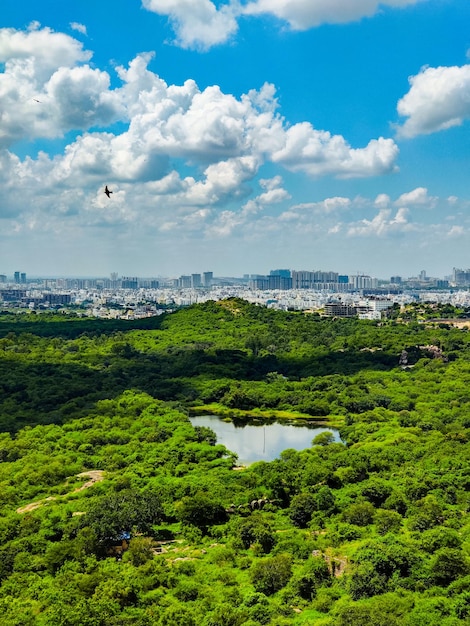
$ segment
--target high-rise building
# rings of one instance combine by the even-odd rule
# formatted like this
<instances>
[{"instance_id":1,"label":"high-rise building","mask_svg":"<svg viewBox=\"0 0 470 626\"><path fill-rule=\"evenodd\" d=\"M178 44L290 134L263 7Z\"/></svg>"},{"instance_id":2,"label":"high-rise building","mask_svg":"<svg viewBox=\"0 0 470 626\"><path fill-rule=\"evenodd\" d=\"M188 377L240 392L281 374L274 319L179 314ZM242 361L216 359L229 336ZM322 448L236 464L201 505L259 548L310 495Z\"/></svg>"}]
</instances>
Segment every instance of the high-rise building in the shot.
<instances>
[{"instance_id":1,"label":"high-rise building","mask_svg":"<svg viewBox=\"0 0 470 626\"><path fill-rule=\"evenodd\" d=\"M294 289L307 289L311 288L313 281L313 272L307 271L298 271L292 270L292 285Z\"/></svg>"},{"instance_id":2,"label":"high-rise building","mask_svg":"<svg viewBox=\"0 0 470 626\"><path fill-rule=\"evenodd\" d=\"M122 277L121 282L121 288L126 289L137 289L138 287L138 278L136 277Z\"/></svg>"},{"instance_id":3,"label":"high-rise building","mask_svg":"<svg viewBox=\"0 0 470 626\"><path fill-rule=\"evenodd\" d=\"M328 272L322 271L292 271L292 287L295 289L328 289L335 285L337 285L339 281L338 273L329 271Z\"/></svg>"},{"instance_id":4,"label":"high-rise building","mask_svg":"<svg viewBox=\"0 0 470 626\"><path fill-rule=\"evenodd\" d=\"M356 274L358 275L352 275L351 279L354 289L367 289L376 288L378 285L378 280L367 275Z\"/></svg>"},{"instance_id":5,"label":"high-rise building","mask_svg":"<svg viewBox=\"0 0 470 626\"><path fill-rule=\"evenodd\" d=\"M201 275L202 274L192 274L191 277L191 288L198 288L202 286Z\"/></svg>"},{"instance_id":6,"label":"high-rise building","mask_svg":"<svg viewBox=\"0 0 470 626\"><path fill-rule=\"evenodd\" d=\"M71 303L71 294L51 293L44 293L43 296L43 301L46 302L50 305L62 305Z\"/></svg>"},{"instance_id":7,"label":"high-rise building","mask_svg":"<svg viewBox=\"0 0 470 626\"><path fill-rule=\"evenodd\" d=\"M14 282L15 284L19 284L20 282L20 273L21 272L18 271L14 272Z\"/></svg>"},{"instance_id":8,"label":"high-rise building","mask_svg":"<svg viewBox=\"0 0 470 626\"><path fill-rule=\"evenodd\" d=\"M267 276L257 275L255 277L251 277L248 283L249 288L254 290L258 290L265 291L269 289L269 280Z\"/></svg>"},{"instance_id":9,"label":"high-rise building","mask_svg":"<svg viewBox=\"0 0 470 626\"><path fill-rule=\"evenodd\" d=\"M213 278L213 272L209 272L209 271L203 273L203 286L207 288L209 288L212 286Z\"/></svg>"},{"instance_id":10,"label":"high-rise building","mask_svg":"<svg viewBox=\"0 0 470 626\"><path fill-rule=\"evenodd\" d=\"M270 276L280 276L284 278L291 278L291 271L288 269L278 269L274 270L270 270Z\"/></svg>"},{"instance_id":11,"label":"high-rise building","mask_svg":"<svg viewBox=\"0 0 470 626\"><path fill-rule=\"evenodd\" d=\"M312 273L313 275L313 283L338 283L338 274L335 272L316 271Z\"/></svg>"},{"instance_id":12,"label":"high-rise building","mask_svg":"<svg viewBox=\"0 0 470 626\"><path fill-rule=\"evenodd\" d=\"M452 282L456 285L466 285L470 284L470 269L463 270L454 267L452 275Z\"/></svg>"},{"instance_id":13,"label":"high-rise building","mask_svg":"<svg viewBox=\"0 0 470 626\"><path fill-rule=\"evenodd\" d=\"M190 288L191 286L191 276L187 275L182 275L178 280L178 287L181 288Z\"/></svg>"},{"instance_id":14,"label":"high-rise building","mask_svg":"<svg viewBox=\"0 0 470 626\"><path fill-rule=\"evenodd\" d=\"M252 277L248 284L250 289L261 290L288 290L292 289L292 278L289 276L287 277L277 274L266 276L256 276Z\"/></svg>"}]
</instances>

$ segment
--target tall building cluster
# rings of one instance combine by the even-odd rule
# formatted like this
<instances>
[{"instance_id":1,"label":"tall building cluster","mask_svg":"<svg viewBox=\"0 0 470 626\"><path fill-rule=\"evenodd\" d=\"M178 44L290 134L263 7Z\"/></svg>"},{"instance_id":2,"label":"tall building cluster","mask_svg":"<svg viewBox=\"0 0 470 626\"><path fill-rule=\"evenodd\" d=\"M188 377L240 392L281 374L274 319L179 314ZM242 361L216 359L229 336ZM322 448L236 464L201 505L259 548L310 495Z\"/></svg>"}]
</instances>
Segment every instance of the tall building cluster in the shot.
<instances>
[{"instance_id":1,"label":"tall building cluster","mask_svg":"<svg viewBox=\"0 0 470 626\"><path fill-rule=\"evenodd\" d=\"M466 286L470 285L470 269L462 270L464 269L459 269L454 267L452 275L452 282L457 286Z\"/></svg>"},{"instance_id":2,"label":"tall building cluster","mask_svg":"<svg viewBox=\"0 0 470 626\"><path fill-rule=\"evenodd\" d=\"M27 280L26 277L26 273L18 271L15 271L14 274L14 283L17 284L26 284Z\"/></svg>"},{"instance_id":3,"label":"tall building cluster","mask_svg":"<svg viewBox=\"0 0 470 626\"><path fill-rule=\"evenodd\" d=\"M353 274L343 274L333 271L315 270L273 269L267 274L246 274L242 277L215 277L212 271L186 274L171 278L144 278L136 276L121 276L116 272L110 273L109 277L99 278L29 278L25 272L15 271L12 275L0 274L0 284L6 285L1 289L29 289L38 286L55 289L71 290L108 289L116 290L121 289L127 290L168 288L185 289L209 289L223 286L242 285L256 291L273 291L304 290L342 292L383 289L387 288L391 290L434 288L440 289L470 287L470 269L460 269L454 267L451 274L443 279L429 277L424 269L415 276L407 278L395 275L386 280L376 278L361 272Z\"/></svg>"},{"instance_id":4,"label":"tall building cluster","mask_svg":"<svg viewBox=\"0 0 470 626\"><path fill-rule=\"evenodd\" d=\"M312 289L319 290L344 291L362 289L373 289L378 287L378 279L363 274L359 274L350 276L346 275L342 275L332 271L302 271L282 269L271 270L269 275L254 275L250 277L249 284L250 288L261 290L270 290L274 289L287 290Z\"/></svg>"},{"instance_id":5,"label":"tall building cluster","mask_svg":"<svg viewBox=\"0 0 470 626\"><path fill-rule=\"evenodd\" d=\"M202 275L197 273L189 275L183 275L173 281L173 286L180 288L211 288L213 281L213 272L208 272L203 273Z\"/></svg>"}]
</instances>

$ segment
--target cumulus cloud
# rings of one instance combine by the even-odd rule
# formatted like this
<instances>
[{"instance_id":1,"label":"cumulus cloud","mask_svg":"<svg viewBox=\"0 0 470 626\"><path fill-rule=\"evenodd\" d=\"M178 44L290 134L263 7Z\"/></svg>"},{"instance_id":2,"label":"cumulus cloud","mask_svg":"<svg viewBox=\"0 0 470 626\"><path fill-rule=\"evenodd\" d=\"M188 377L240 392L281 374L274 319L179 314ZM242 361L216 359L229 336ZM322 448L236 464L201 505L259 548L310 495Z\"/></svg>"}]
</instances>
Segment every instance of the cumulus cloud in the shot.
<instances>
[{"instance_id":1,"label":"cumulus cloud","mask_svg":"<svg viewBox=\"0 0 470 626\"><path fill-rule=\"evenodd\" d=\"M110 79L108 73L86 66L69 68L60 67L51 77L44 87L45 99L44 104L51 106L55 116L55 121L61 129L87 129L97 125L106 126L112 123L124 115L124 110L114 93L109 91Z\"/></svg>"},{"instance_id":2,"label":"cumulus cloud","mask_svg":"<svg viewBox=\"0 0 470 626\"><path fill-rule=\"evenodd\" d=\"M394 171L398 149L392 139L372 139L365 147L353 148L344 137L315 129L309 121L290 126L280 113L274 85L266 84L239 97L224 92L216 84L201 90L192 78L179 85L168 84L148 67L153 54L141 53L125 67L115 68L120 84L113 89L110 74L91 64L91 53L73 38L33 24L26 32L0 28L0 97L3 105L0 114L0 216L9 234L29 230L59 233L79 228L120 226L160 232L174 230L218 238L242 230L257 219L269 230L300 213L308 230L308 209L285 210L291 195L279 173L283 168L317 178L324 175L346 178L382 175ZM20 158L13 153L18 141L64 137L71 130L71 138L60 153L47 153L47 142L42 142L43 152ZM351 201L337 197L318 202L313 210L326 216L349 209ZM103 193L104 183L115 190L110 200ZM271 219L274 212L284 211L279 218Z\"/></svg>"},{"instance_id":3,"label":"cumulus cloud","mask_svg":"<svg viewBox=\"0 0 470 626\"><path fill-rule=\"evenodd\" d=\"M286 225L300 237L307 233L320 233L324 236L342 235L352 237L391 239L413 233L423 235L432 231L435 238L433 227L442 239L457 235L464 231L458 226L450 228L444 224L432 225L428 223L433 211L438 209L443 221L455 218L456 213L464 214L467 207L466 201L455 198L451 206L453 215L449 215L449 199L430 196L425 188L417 188L411 191L401 194L395 199L382 192L374 198L359 196L351 197L329 197L319 201L294 204L274 219L270 219L270 226L282 231ZM267 226L263 221L263 227Z\"/></svg>"},{"instance_id":4,"label":"cumulus cloud","mask_svg":"<svg viewBox=\"0 0 470 626\"><path fill-rule=\"evenodd\" d=\"M351 199L344 197L333 197L331 198L327 198L319 202L305 203L298 204L291 207L290 211L309 211L324 214L329 214L347 210L351 207L352 203Z\"/></svg>"},{"instance_id":5,"label":"cumulus cloud","mask_svg":"<svg viewBox=\"0 0 470 626\"><path fill-rule=\"evenodd\" d=\"M458 225L454 225L448 230L447 235L448 238L456 238L465 235L465 230L463 226Z\"/></svg>"},{"instance_id":6,"label":"cumulus cloud","mask_svg":"<svg viewBox=\"0 0 470 626\"><path fill-rule=\"evenodd\" d=\"M356 21L364 17L369 17L375 14L383 7L389 7L396 8L414 4L423 0L357 0L353 2L349 0L255 0L247 3L243 10L244 14L253 15L268 14L287 22L293 30L305 30L326 23L334 24Z\"/></svg>"},{"instance_id":7,"label":"cumulus cloud","mask_svg":"<svg viewBox=\"0 0 470 626\"><path fill-rule=\"evenodd\" d=\"M400 116L407 118L403 124L397 127L398 135L409 138L424 134L429 134L456 126L461 125L463 121L470 118L470 65L449 67L423 68L419 74L409 78L410 88L407 94L400 99L397 105L397 110Z\"/></svg>"},{"instance_id":8,"label":"cumulus cloud","mask_svg":"<svg viewBox=\"0 0 470 626\"><path fill-rule=\"evenodd\" d=\"M0 97L2 104L0 115L0 147L7 147L17 140L26 139L59 137L71 129L87 129L93 126L109 124L123 116L123 109L114 93L109 90L110 79L107 73L90 67L87 63L92 53L83 50L82 44L67 35L35 26L26 32L9 29L0 29L0 62L4 62L4 71L0 73Z\"/></svg>"},{"instance_id":9,"label":"cumulus cloud","mask_svg":"<svg viewBox=\"0 0 470 626\"><path fill-rule=\"evenodd\" d=\"M253 178L263 163L272 162L291 170L304 172L314 177L326 175L348 178L380 175L394 171L398 148L392 139L371 140L365 148L352 148L343 137L315 129L308 121L289 127L280 115L274 86L267 84L238 98L224 92L216 85L200 90L195 82L189 78L182 86L168 84L147 68L152 54L142 54L132 60L127 68L118 67L117 72L123 86L111 90L109 74L86 63L90 56L74 39L45 29L21 33L4 28L0 33L3 55L10 54L0 78L0 95L2 99L0 146L6 147L23 138L50 138L60 136L71 130L88 131L68 146L62 159L58 157L53 161L54 176L63 180L79 173L89 179L107 175L118 180L157 180L170 173L170 159L183 159L189 165L202 168L203 177L194 191L216 189L211 169L204 170L212 164L220 181L235 164L249 164L249 177ZM127 129L118 135L106 131L106 127L118 120L129 123ZM220 195L215 191L212 196L217 203ZM280 197L280 191L266 195ZM44 48L49 50L44 61ZM48 71L36 71L38 66Z\"/></svg>"},{"instance_id":10,"label":"cumulus cloud","mask_svg":"<svg viewBox=\"0 0 470 626\"><path fill-rule=\"evenodd\" d=\"M218 214L207 229L207 236L212 238L227 237L242 229L246 226L249 230L254 225L256 230L256 224L253 220L268 207L290 199L290 195L282 186L282 179L279 175L270 179L263 179L259 180L260 186L266 190L244 204L241 211L233 211L225 210ZM271 226L269 221L262 227L270 230ZM245 231L245 235L249 234Z\"/></svg>"},{"instance_id":11,"label":"cumulus cloud","mask_svg":"<svg viewBox=\"0 0 470 626\"><path fill-rule=\"evenodd\" d=\"M265 207L273 204L277 204L289 199L291 196L288 191L282 187L282 177L276 176L270 179L260 179L259 184L265 191L260 194L255 198L250 200L242 207L245 214L252 214L259 213Z\"/></svg>"},{"instance_id":12,"label":"cumulus cloud","mask_svg":"<svg viewBox=\"0 0 470 626\"><path fill-rule=\"evenodd\" d=\"M87 35L87 30L86 26L80 23L76 22L71 22L70 25L71 29L76 31L79 32L84 35Z\"/></svg>"},{"instance_id":13,"label":"cumulus cloud","mask_svg":"<svg viewBox=\"0 0 470 626\"><path fill-rule=\"evenodd\" d=\"M375 140L371 140L365 148L353 149L342 136L332 135L328 132L314 129L310 123L305 122L294 125L286 131L282 140L282 146L275 150L272 157L273 161L281 164L292 171L302 171L314 177L332 175L343 178L374 176L386 174L396 171L395 161L398 155L398 148L393 140L381 138Z\"/></svg>"},{"instance_id":14,"label":"cumulus cloud","mask_svg":"<svg viewBox=\"0 0 470 626\"><path fill-rule=\"evenodd\" d=\"M226 210L221 212L213 223L209 226L207 233L209 237L220 238L224 238L229 236L246 221L246 215L235 212Z\"/></svg>"},{"instance_id":15,"label":"cumulus cloud","mask_svg":"<svg viewBox=\"0 0 470 626\"><path fill-rule=\"evenodd\" d=\"M184 103L178 102L180 94L178 88L166 89L164 101L159 98L149 102L150 111L133 116L131 131L147 137L146 141L176 157L184 156L200 160L213 160L242 154L247 148L247 116L253 113L249 107L230 95L223 94L218 86L211 86L200 92L193 83L185 86L192 91L190 98Z\"/></svg>"},{"instance_id":16,"label":"cumulus cloud","mask_svg":"<svg viewBox=\"0 0 470 626\"><path fill-rule=\"evenodd\" d=\"M176 43L182 47L206 50L212 46L224 43L236 34L238 27L237 21L243 16L273 16L286 23L294 30L305 30L327 23L346 23L373 16L384 7L400 8L429 0L254 0L242 2L233 0L218 7L209 0L142 0L143 7L150 11L169 18L176 35Z\"/></svg>"},{"instance_id":17,"label":"cumulus cloud","mask_svg":"<svg viewBox=\"0 0 470 626\"><path fill-rule=\"evenodd\" d=\"M408 232L413 229L413 225L408 220L408 210L405 208L401 208L393 215L391 209L382 209L372 220L364 219L356 223L350 225L347 232L348 236L372 236L385 237L394 234L398 234Z\"/></svg>"},{"instance_id":18,"label":"cumulus cloud","mask_svg":"<svg viewBox=\"0 0 470 626\"><path fill-rule=\"evenodd\" d=\"M390 196L384 193L380 194L375 198L374 205L379 208L386 208L390 205L391 201Z\"/></svg>"},{"instance_id":19,"label":"cumulus cloud","mask_svg":"<svg viewBox=\"0 0 470 626\"><path fill-rule=\"evenodd\" d=\"M84 62L91 58L91 52L84 50L82 44L73 38L63 33L54 32L49 28L40 28L39 24L33 23L27 31L16 30L12 28L0 28L0 62L6 63L5 72L16 70L18 77L26 76L33 81L47 80L56 69L61 66L71 66L80 61Z\"/></svg>"},{"instance_id":20,"label":"cumulus cloud","mask_svg":"<svg viewBox=\"0 0 470 626\"><path fill-rule=\"evenodd\" d=\"M256 172L258 167L256 161L253 157L246 156L218 162L207 167L204 173L204 179L188 186L186 193L186 199L191 205L210 204L212 205L217 204L229 196L232 198L243 197L244 193L243 184L247 181L252 179Z\"/></svg>"},{"instance_id":21,"label":"cumulus cloud","mask_svg":"<svg viewBox=\"0 0 470 626\"><path fill-rule=\"evenodd\" d=\"M395 202L395 206L418 206L430 208L434 208L437 204L438 198L436 197L429 196L427 189L423 187L419 187L409 192L407 192L401 195Z\"/></svg>"},{"instance_id":22,"label":"cumulus cloud","mask_svg":"<svg viewBox=\"0 0 470 626\"><path fill-rule=\"evenodd\" d=\"M219 9L209 0L142 0L143 7L160 15L168 16L176 34L176 43L182 47L204 50L227 41L239 29L235 16L236 3L222 5Z\"/></svg>"}]
</instances>

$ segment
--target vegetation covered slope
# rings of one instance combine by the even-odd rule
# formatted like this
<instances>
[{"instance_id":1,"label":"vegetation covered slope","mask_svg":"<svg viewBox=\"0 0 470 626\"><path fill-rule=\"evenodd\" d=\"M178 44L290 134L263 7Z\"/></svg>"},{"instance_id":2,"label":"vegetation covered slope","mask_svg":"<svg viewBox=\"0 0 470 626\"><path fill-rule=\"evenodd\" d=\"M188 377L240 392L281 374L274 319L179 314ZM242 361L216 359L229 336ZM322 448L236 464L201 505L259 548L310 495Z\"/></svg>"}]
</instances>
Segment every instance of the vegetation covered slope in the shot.
<instances>
[{"instance_id":1,"label":"vegetation covered slope","mask_svg":"<svg viewBox=\"0 0 470 626\"><path fill-rule=\"evenodd\" d=\"M450 626L470 621L469 499L470 353L468 332L441 325L360 322L356 320L324 320L317 316L273 311L237 300L195 306L139 324L101 323L52 315L4 315L0 317L0 507L0 607L3 625L57 626L110 625L227 626L271 624ZM279 459L237 470L235 456L217 443L211 429L192 427L186 411L201 404L236 412L312 416L341 425L342 444L320 435L306 451L286 450Z\"/></svg>"}]
</instances>

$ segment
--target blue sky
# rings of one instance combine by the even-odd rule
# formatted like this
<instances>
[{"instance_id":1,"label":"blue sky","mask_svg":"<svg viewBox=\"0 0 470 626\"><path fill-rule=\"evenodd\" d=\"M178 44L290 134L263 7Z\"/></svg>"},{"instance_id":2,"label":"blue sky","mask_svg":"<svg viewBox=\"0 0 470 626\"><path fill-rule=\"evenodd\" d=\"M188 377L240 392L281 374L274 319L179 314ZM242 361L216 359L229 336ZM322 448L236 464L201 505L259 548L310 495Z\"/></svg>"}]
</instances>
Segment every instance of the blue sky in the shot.
<instances>
[{"instance_id":1,"label":"blue sky","mask_svg":"<svg viewBox=\"0 0 470 626\"><path fill-rule=\"evenodd\" d=\"M17 270L32 275L109 275L168 276L213 270L216 276L267 272L274 268L367 273L380 278L415 275L424 268L432 277L449 275L453 267L470 268L470 29L469 0L226 0L108 0L31 1L3 0L0 21L0 272L10 276ZM114 191L109 200L103 192L105 184Z\"/></svg>"}]
</instances>

